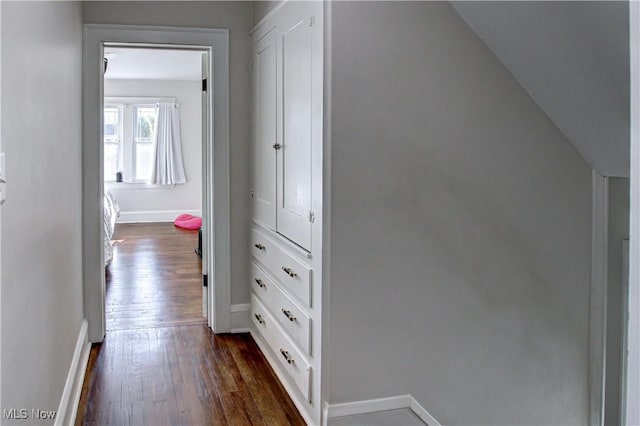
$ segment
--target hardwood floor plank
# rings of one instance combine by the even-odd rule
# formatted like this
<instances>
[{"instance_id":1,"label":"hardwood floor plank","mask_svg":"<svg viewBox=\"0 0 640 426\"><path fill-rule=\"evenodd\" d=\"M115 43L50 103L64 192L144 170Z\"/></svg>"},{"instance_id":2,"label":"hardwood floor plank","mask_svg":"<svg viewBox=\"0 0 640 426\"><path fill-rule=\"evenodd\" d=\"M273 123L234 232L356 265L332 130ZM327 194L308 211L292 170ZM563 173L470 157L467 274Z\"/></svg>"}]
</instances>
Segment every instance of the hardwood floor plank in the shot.
<instances>
[{"instance_id":1,"label":"hardwood floor plank","mask_svg":"<svg viewBox=\"0 0 640 426\"><path fill-rule=\"evenodd\" d=\"M181 230L170 223L149 223L147 224L117 224L113 238L116 242L114 249L114 258L108 268L105 305L107 330L111 330L205 323L207 318L202 317L201 262L194 250L197 245L198 231Z\"/></svg>"},{"instance_id":2,"label":"hardwood floor plank","mask_svg":"<svg viewBox=\"0 0 640 426\"><path fill-rule=\"evenodd\" d=\"M116 255L110 267L107 294L107 334L102 344L93 344L82 390L76 425L151 425L303 425L304 421L254 341L248 334L230 335L214 335L201 314L200 262L193 252L197 239L197 233L180 231L167 224L137 224L116 226Z\"/></svg>"}]
</instances>

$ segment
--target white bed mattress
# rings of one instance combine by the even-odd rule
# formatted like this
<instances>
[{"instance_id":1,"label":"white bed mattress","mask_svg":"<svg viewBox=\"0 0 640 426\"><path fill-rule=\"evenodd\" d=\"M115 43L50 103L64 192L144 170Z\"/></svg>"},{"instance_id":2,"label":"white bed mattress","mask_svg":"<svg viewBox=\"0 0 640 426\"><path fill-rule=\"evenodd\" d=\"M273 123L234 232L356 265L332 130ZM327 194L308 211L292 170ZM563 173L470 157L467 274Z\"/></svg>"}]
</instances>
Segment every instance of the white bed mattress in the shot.
<instances>
[{"instance_id":1,"label":"white bed mattress","mask_svg":"<svg viewBox=\"0 0 640 426\"><path fill-rule=\"evenodd\" d=\"M111 241L114 231L116 221L120 213L120 208L110 191L106 191L104 195L104 257L105 267L109 265L113 258L113 246Z\"/></svg>"}]
</instances>

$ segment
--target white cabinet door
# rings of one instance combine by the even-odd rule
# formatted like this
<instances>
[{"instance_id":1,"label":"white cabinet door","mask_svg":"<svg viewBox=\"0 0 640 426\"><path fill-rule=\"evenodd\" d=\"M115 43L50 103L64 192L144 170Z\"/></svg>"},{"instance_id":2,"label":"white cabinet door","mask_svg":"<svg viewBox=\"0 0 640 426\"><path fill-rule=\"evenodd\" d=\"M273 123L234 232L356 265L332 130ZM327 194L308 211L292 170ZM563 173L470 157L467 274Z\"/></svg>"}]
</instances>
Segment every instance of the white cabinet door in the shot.
<instances>
[{"instance_id":1,"label":"white cabinet door","mask_svg":"<svg viewBox=\"0 0 640 426\"><path fill-rule=\"evenodd\" d=\"M312 91L313 19L308 17L290 20L288 25L282 27L279 43L278 59L281 65L279 76L281 91L278 110L282 112L278 123L282 130L282 147L278 152L277 183L277 231L305 249L310 250L311 244L311 228L310 215L312 203L312 158L311 154L312 140L312 110L313 95Z\"/></svg>"},{"instance_id":2,"label":"white cabinet door","mask_svg":"<svg viewBox=\"0 0 640 426\"><path fill-rule=\"evenodd\" d=\"M276 150L278 146L277 123L277 111L276 32L274 28L254 44L254 133L253 156L253 217L255 221L276 231Z\"/></svg>"}]
</instances>

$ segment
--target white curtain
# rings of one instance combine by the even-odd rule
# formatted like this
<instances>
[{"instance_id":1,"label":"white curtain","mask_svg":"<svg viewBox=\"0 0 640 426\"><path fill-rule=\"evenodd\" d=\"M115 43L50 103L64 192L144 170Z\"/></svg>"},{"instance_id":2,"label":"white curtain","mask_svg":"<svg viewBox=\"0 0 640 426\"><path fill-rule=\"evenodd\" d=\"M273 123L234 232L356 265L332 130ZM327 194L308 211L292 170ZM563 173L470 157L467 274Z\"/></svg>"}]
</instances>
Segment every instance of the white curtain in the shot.
<instances>
[{"instance_id":1,"label":"white curtain","mask_svg":"<svg viewBox=\"0 0 640 426\"><path fill-rule=\"evenodd\" d=\"M170 185L186 183L182 154L179 109L175 103L163 102L158 103L158 113L156 123L156 138L154 146L154 159L152 172L149 183L161 185Z\"/></svg>"}]
</instances>

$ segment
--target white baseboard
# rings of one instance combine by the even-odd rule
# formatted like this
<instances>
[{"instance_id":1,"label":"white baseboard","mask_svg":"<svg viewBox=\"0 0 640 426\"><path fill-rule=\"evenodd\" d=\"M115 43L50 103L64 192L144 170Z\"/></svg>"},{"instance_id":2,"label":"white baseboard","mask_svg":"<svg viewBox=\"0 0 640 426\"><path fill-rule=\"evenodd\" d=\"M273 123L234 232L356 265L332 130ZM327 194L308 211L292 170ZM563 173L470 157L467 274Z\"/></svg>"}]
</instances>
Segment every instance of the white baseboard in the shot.
<instances>
[{"instance_id":1,"label":"white baseboard","mask_svg":"<svg viewBox=\"0 0 640 426\"><path fill-rule=\"evenodd\" d=\"M173 222L177 216L184 213L196 216L202 216L201 210L162 210L160 211L121 211L116 223L138 223L161 222Z\"/></svg>"},{"instance_id":2,"label":"white baseboard","mask_svg":"<svg viewBox=\"0 0 640 426\"><path fill-rule=\"evenodd\" d=\"M328 421L334 418L379 412L400 409L409 409L424 422L429 426L440 426L439 422L409 394L399 396L335 404L325 404L323 411L323 425L326 425Z\"/></svg>"},{"instance_id":3,"label":"white baseboard","mask_svg":"<svg viewBox=\"0 0 640 426\"><path fill-rule=\"evenodd\" d=\"M56 416L54 426L71 425L75 424L76 417L84 379L91 347L88 337L88 323L85 318L82 323L71 363Z\"/></svg>"},{"instance_id":4,"label":"white baseboard","mask_svg":"<svg viewBox=\"0 0 640 426\"><path fill-rule=\"evenodd\" d=\"M246 333L250 332L250 304L238 304L234 305L231 305L230 309L231 315L231 333Z\"/></svg>"}]
</instances>

